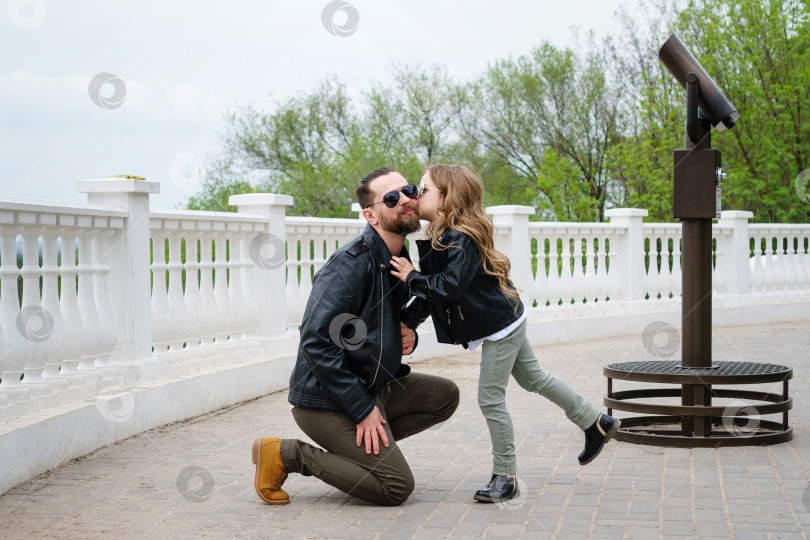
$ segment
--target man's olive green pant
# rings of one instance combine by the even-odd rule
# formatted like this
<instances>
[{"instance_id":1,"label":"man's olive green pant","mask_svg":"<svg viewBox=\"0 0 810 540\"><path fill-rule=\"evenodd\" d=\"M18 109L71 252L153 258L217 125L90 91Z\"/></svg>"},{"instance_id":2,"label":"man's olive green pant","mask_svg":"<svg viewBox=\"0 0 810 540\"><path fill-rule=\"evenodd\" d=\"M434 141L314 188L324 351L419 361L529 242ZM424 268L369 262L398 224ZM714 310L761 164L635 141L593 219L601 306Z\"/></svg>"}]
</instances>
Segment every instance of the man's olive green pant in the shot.
<instances>
[{"instance_id":1,"label":"man's olive green pant","mask_svg":"<svg viewBox=\"0 0 810 540\"><path fill-rule=\"evenodd\" d=\"M411 373L405 377L391 382L376 396L376 405L387 423L383 425L389 441L387 449L380 440L379 454L367 454L364 441L359 448L356 443L357 427L346 414L295 407L292 412L295 421L305 434L324 450L297 439L283 439L280 448L282 464L287 473L299 473L305 476L313 476L346 493L368 502L380 505L398 505L407 500L414 488L414 480L410 469L396 442L446 420L453 414L459 404L459 389L452 381L431 375Z\"/></svg>"}]
</instances>

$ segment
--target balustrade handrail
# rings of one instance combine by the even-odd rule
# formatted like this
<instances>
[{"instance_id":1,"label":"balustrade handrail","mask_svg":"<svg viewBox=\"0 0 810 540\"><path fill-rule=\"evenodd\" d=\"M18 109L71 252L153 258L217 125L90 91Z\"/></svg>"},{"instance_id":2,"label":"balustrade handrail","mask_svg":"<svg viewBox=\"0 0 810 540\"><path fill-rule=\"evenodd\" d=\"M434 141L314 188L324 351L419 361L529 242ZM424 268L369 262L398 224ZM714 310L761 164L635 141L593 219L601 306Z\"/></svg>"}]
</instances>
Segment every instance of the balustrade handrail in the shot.
<instances>
[{"instance_id":1,"label":"balustrade handrail","mask_svg":"<svg viewBox=\"0 0 810 540\"><path fill-rule=\"evenodd\" d=\"M205 211L174 209L162 209L158 210L150 210L150 218L162 220L169 220L178 219L178 220L199 222L206 221L220 221L262 223L266 223L266 218L258 214L251 214L227 212Z\"/></svg>"},{"instance_id":2,"label":"balustrade handrail","mask_svg":"<svg viewBox=\"0 0 810 540\"><path fill-rule=\"evenodd\" d=\"M547 229L556 230L560 229L564 230L569 229L602 231L601 232L627 229L627 225L619 225L610 223L586 222L566 222L544 221L542 222L528 222L528 226L529 230L543 230Z\"/></svg>"},{"instance_id":3,"label":"balustrade handrail","mask_svg":"<svg viewBox=\"0 0 810 540\"><path fill-rule=\"evenodd\" d=\"M125 210L113 208L106 206L83 203L72 203L4 197L0 197L0 211L7 211L33 213L79 215L107 217L127 217L129 213Z\"/></svg>"},{"instance_id":4,"label":"balustrade handrail","mask_svg":"<svg viewBox=\"0 0 810 540\"><path fill-rule=\"evenodd\" d=\"M748 225L750 232L757 232L774 230L772 231L793 232L797 233L804 232L810 234L810 224L760 224L754 223Z\"/></svg>"}]
</instances>

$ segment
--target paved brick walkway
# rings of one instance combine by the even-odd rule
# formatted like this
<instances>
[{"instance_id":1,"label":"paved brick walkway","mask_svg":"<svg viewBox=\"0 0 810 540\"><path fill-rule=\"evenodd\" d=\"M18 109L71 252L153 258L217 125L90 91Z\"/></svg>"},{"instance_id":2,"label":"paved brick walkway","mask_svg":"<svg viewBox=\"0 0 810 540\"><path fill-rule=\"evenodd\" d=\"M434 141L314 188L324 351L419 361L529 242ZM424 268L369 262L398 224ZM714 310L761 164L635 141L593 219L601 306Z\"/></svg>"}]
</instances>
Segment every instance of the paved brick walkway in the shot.
<instances>
[{"instance_id":1,"label":"paved brick walkway","mask_svg":"<svg viewBox=\"0 0 810 540\"><path fill-rule=\"evenodd\" d=\"M473 502L470 495L488 480L491 460L486 425L476 405L477 353L416 364L416 370L452 377L461 387L462 403L451 421L400 443L417 479L415 492L403 506L392 508L373 507L345 495L312 478L291 475L284 487L291 494L291 504L278 507L263 504L254 493L250 446L258 436L304 437L293 421L283 392L144 433L101 450L17 487L0 497L0 536L11 538L47 537L62 538L150 537L155 538L222 537L270 538L604 538L805 538L810 519L810 445L806 419L810 410L806 367L810 366L810 323L715 330L713 359L766 361L794 366L792 386L794 441L777 446L716 449L669 449L611 442L596 461L582 469L576 462L584 437L554 405L511 384L507 398L516 429L521 499L506 507ZM561 376L600 407L606 383L600 369L605 363L650 358L640 336L537 348L542 366Z\"/></svg>"}]
</instances>

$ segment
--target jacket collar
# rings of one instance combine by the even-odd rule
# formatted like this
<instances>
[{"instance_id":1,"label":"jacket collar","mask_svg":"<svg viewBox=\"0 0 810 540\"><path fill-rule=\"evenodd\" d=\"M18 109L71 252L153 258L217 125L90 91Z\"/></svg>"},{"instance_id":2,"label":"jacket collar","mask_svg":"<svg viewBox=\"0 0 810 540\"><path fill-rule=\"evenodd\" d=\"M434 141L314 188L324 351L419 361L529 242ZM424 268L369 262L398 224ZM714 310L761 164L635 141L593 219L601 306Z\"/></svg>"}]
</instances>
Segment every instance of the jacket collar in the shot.
<instances>
[{"instance_id":1,"label":"jacket collar","mask_svg":"<svg viewBox=\"0 0 810 540\"><path fill-rule=\"evenodd\" d=\"M378 266L384 271L388 271L392 268L391 262L391 253L387 246L376 230L368 223L361 236L364 244L369 247L375 258ZM404 257L410 261L409 254L404 244L401 251L398 256Z\"/></svg>"}]
</instances>

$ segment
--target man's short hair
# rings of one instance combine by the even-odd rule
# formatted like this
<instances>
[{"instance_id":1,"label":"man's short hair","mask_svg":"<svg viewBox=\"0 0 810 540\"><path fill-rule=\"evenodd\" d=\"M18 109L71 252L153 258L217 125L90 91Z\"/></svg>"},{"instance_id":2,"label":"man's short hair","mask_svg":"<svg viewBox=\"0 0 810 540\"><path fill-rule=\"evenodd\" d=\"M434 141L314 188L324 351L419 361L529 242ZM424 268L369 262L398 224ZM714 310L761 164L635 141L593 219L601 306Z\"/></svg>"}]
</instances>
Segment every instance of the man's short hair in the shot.
<instances>
[{"instance_id":1,"label":"man's short hair","mask_svg":"<svg viewBox=\"0 0 810 540\"><path fill-rule=\"evenodd\" d=\"M364 176L356 190L356 197L361 209L366 208L373 203L373 195L370 184L374 179L397 171L388 167L381 167L371 172Z\"/></svg>"}]
</instances>

